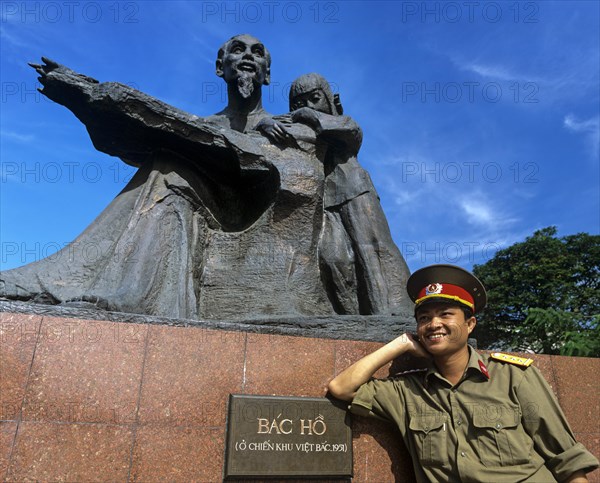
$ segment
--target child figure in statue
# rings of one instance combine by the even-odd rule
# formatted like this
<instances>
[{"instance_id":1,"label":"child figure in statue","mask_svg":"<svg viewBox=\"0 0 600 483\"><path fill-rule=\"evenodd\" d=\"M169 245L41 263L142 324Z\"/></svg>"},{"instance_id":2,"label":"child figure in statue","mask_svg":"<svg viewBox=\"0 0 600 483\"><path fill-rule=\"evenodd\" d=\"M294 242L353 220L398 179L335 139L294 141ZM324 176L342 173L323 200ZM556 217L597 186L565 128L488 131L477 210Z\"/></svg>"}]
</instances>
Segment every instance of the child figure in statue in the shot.
<instances>
[{"instance_id":1,"label":"child figure in statue","mask_svg":"<svg viewBox=\"0 0 600 483\"><path fill-rule=\"evenodd\" d=\"M362 140L362 131L353 119L344 115L338 94L334 95L327 80L319 74L312 73L301 76L292 83L289 100L292 121L307 124L330 146L325 157L324 224L319 246L320 261L323 277L328 279L324 285L331 288L329 295L338 313L391 314L404 303L406 297L404 289L409 272L405 262L393 240L377 194L369 175L358 163L357 156Z\"/></svg>"}]
</instances>

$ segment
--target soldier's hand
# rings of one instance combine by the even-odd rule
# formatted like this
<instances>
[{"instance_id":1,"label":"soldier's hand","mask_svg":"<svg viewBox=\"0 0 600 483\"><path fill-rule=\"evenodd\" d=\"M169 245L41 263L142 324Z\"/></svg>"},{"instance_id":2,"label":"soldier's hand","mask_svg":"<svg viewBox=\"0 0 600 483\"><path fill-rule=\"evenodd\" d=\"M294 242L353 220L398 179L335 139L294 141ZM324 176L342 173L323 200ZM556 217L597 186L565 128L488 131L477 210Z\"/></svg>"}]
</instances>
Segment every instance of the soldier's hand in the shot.
<instances>
[{"instance_id":1,"label":"soldier's hand","mask_svg":"<svg viewBox=\"0 0 600 483\"><path fill-rule=\"evenodd\" d=\"M400 336L397 340L405 344L407 344L407 348L406 352L414 356L422 358L432 358L431 354L427 352L418 340L417 336L409 333L405 333Z\"/></svg>"}]
</instances>

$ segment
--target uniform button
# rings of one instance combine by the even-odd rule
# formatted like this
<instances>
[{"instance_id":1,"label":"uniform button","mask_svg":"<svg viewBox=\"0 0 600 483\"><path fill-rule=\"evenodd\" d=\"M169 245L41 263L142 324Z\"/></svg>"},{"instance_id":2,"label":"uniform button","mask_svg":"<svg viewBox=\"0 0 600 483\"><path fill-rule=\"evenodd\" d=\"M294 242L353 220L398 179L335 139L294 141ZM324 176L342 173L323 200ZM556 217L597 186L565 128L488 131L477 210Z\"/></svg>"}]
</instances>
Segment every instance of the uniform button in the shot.
<instances>
[{"instance_id":1,"label":"uniform button","mask_svg":"<svg viewBox=\"0 0 600 483\"><path fill-rule=\"evenodd\" d=\"M497 423L495 427L497 428L495 429L499 429L503 426L499 423Z\"/></svg>"},{"instance_id":2,"label":"uniform button","mask_svg":"<svg viewBox=\"0 0 600 483\"><path fill-rule=\"evenodd\" d=\"M462 424L462 420L458 420L457 423L457 425L461 425Z\"/></svg>"},{"instance_id":3,"label":"uniform button","mask_svg":"<svg viewBox=\"0 0 600 483\"><path fill-rule=\"evenodd\" d=\"M463 452L461 452L461 456L464 457L466 456L466 454L463 450Z\"/></svg>"},{"instance_id":4,"label":"uniform button","mask_svg":"<svg viewBox=\"0 0 600 483\"><path fill-rule=\"evenodd\" d=\"M426 431L430 428L428 426L424 426L424 430Z\"/></svg>"}]
</instances>

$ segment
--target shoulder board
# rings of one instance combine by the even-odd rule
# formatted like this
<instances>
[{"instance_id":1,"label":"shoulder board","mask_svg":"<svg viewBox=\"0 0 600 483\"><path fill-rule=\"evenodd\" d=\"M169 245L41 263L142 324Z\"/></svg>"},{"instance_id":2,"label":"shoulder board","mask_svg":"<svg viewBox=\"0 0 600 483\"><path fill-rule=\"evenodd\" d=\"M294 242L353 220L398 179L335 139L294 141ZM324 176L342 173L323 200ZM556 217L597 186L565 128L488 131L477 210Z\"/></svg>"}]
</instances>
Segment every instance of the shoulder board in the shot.
<instances>
[{"instance_id":1,"label":"shoulder board","mask_svg":"<svg viewBox=\"0 0 600 483\"><path fill-rule=\"evenodd\" d=\"M429 369L424 368L420 368L418 369L414 369L408 370L394 374L395 375L391 376L393 378L411 374L422 373L427 371Z\"/></svg>"},{"instance_id":2,"label":"shoulder board","mask_svg":"<svg viewBox=\"0 0 600 483\"><path fill-rule=\"evenodd\" d=\"M534 361L530 358L525 358L513 356L513 355L496 352L490 354L491 359L509 363L515 365L523 367L529 367Z\"/></svg>"}]
</instances>

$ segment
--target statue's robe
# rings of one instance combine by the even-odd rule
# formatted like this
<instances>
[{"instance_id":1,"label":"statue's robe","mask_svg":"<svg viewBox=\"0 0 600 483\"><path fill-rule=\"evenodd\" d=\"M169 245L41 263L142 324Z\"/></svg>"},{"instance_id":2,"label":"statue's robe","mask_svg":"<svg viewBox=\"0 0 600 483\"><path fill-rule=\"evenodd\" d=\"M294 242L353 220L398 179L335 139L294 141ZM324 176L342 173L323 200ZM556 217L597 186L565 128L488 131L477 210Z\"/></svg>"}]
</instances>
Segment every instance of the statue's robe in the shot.
<instances>
[{"instance_id":1,"label":"statue's robe","mask_svg":"<svg viewBox=\"0 0 600 483\"><path fill-rule=\"evenodd\" d=\"M326 315L334 313L321 279L317 251L322 222L323 164L324 143L318 142L312 130L300 123L290 128L296 141L289 147L276 147L258 133L239 133L221 125L217 116L203 119L178 110L126 86L110 83L91 85L83 83L77 93L63 102L86 126L96 148L140 168L127 186L79 237L58 253L23 267L3 272L0 276L0 297L74 306L94 305L109 310L182 318L240 318L255 315Z\"/></svg>"}]
</instances>

